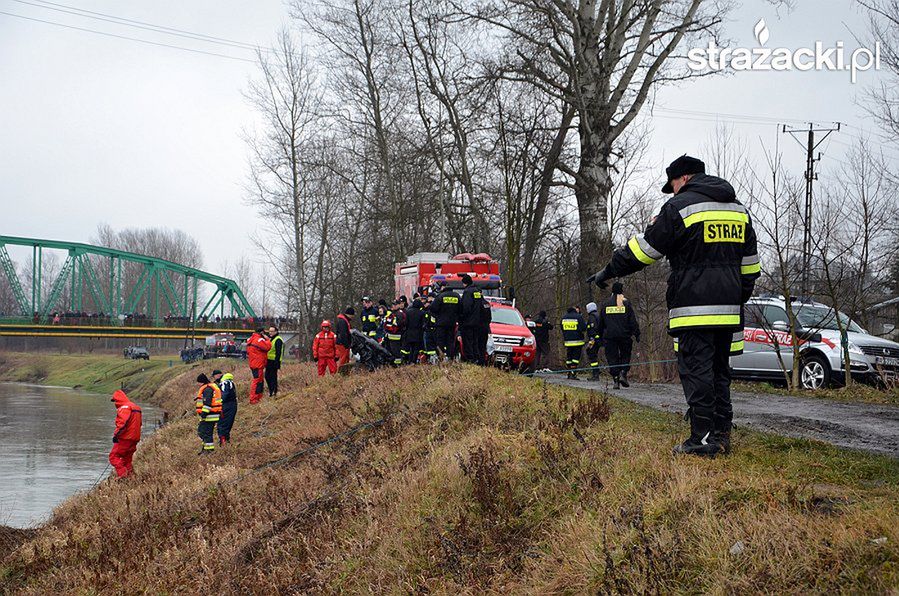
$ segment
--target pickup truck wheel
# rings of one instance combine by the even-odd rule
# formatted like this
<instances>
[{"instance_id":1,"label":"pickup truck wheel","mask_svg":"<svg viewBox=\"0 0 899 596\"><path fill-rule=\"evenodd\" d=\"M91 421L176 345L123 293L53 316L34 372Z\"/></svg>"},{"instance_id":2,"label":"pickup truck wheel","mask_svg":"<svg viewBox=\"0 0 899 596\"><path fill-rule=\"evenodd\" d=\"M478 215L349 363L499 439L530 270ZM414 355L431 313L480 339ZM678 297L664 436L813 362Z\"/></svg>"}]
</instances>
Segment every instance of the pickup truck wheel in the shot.
<instances>
[{"instance_id":1,"label":"pickup truck wheel","mask_svg":"<svg viewBox=\"0 0 899 596\"><path fill-rule=\"evenodd\" d=\"M809 390L816 390L828 387L831 381L831 371L828 363L824 358L815 354L803 358L800 371L800 381L803 388Z\"/></svg>"}]
</instances>

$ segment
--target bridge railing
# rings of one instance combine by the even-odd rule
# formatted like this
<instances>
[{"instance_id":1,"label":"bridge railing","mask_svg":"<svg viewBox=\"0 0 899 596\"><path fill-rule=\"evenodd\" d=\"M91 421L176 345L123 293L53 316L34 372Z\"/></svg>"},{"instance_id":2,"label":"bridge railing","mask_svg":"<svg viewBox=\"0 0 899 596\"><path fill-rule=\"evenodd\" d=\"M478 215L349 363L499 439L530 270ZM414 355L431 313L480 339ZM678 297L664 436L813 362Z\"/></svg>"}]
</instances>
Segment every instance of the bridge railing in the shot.
<instances>
[{"instance_id":1,"label":"bridge railing","mask_svg":"<svg viewBox=\"0 0 899 596\"><path fill-rule=\"evenodd\" d=\"M68 327L148 327L187 329L192 326L188 317L168 317L159 320L144 316L128 316L120 318L97 315L80 315L66 314L57 316L53 315L28 317L4 316L0 315L0 325L38 325ZM267 327L273 324L282 329L299 329L299 322L293 319L269 318L256 317L243 319L229 318L217 320L213 319L198 319L193 327L200 329L242 330L252 330L259 327Z\"/></svg>"}]
</instances>

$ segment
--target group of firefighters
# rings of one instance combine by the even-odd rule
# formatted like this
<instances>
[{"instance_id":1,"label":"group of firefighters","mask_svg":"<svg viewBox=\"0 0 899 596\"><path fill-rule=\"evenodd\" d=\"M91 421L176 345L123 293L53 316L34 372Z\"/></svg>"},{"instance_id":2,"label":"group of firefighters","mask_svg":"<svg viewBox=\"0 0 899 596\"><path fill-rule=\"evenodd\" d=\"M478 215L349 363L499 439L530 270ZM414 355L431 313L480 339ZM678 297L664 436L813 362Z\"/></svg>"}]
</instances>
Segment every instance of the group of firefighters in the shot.
<instances>
[{"instance_id":1,"label":"group of firefighters","mask_svg":"<svg viewBox=\"0 0 899 596\"><path fill-rule=\"evenodd\" d=\"M587 280L605 289L612 280L630 275L666 257L671 266L668 282L669 334L673 337L680 376L688 407L691 435L674 449L675 453L712 457L730 451L732 420L729 357L743 352L743 306L751 296L761 271L757 242L748 210L736 198L735 190L726 180L706 174L704 162L685 155L668 165L663 193L672 195L643 233L632 237L625 246L615 251L607 266ZM397 365L425 360L432 356L453 358L458 326L464 360L484 364L492 311L468 275L462 275L464 289L461 295L443 285L427 296L414 296L411 306L403 295L388 309L385 303L376 307L367 296L363 301L362 332L370 338L382 341ZM640 340L640 329L620 282L614 282L611 297L600 305L588 303L586 320L577 307L570 308L561 323L569 377L576 377L585 347L594 379L599 373L598 350L604 345L615 387L627 387L632 338ZM220 443L228 443L237 405L232 375L214 371L212 380L201 374L197 379L196 411L200 419L198 430L205 453L214 450L213 431L217 423ZM277 392L277 373L284 351L276 328L257 330L248 342L248 358L252 376L250 403L259 402L267 382L271 396ZM141 411L119 390L111 397L117 408L116 426L109 458L119 477L129 476L132 469L131 459L140 437ZM338 316L336 334L326 320L312 345L320 376L349 360L354 309L350 307ZM545 343L550 327L542 311L534 329L539 343Z\"/></svg>"}]
</instances>

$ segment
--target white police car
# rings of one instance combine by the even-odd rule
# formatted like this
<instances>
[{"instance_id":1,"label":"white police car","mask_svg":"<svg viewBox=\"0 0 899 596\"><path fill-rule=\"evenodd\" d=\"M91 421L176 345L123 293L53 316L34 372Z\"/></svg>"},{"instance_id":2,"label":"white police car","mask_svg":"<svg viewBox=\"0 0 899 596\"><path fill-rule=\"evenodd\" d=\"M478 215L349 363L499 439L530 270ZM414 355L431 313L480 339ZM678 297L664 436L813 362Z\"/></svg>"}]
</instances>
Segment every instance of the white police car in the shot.
<instances>
[{"instance_id":1,"label":"white police car","mask_svg":"<svg viewBox=\"0 0 899 596\"><path fill-rule=\"evenodd\" d=\"M854 379L876 383L899 376L899 343L873 336L845 315L824 304L804 301L792 301L792 309L800 327L797 331L800 347L800 383L804 389L817 389L841 382L845 375L842 347L837 315L847 334L851 373ZM780 381L784 379L784 370L791 372L793 367L793 348L785 300L779 296L752 298L746 305L744 312L744 354L730 358L734 378Z\"/></svg>"}]
</instances>

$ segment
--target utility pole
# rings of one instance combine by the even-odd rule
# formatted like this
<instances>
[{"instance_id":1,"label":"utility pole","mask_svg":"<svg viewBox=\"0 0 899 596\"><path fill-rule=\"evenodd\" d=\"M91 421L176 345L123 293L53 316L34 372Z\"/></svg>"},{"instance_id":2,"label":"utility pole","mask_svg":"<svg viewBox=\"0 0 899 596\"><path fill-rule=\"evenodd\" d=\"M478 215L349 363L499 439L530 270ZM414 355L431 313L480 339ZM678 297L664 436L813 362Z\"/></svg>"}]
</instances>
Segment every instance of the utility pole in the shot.
<instances>
[{"instance_id":1,"label":"utility pole","mask_svg":"<svg viewBox=\"0 0 899 596\"><path fill-rule=\"evenodd\" d=\"M804 229L802 251L801 296L806 298L809 294L809 273L811 262L811 238L812 214L813 182L818 179L815 169L816 163L821 160L821 152L815 158L815 150L834 132L839 132L841 128L841 123L837 122L834 128L816 128L814 123L809 123L808 128L793 128L783 125L782 133L791 135L806 151L807 159L805 177L806 182L804 214ZM800 133L806 133L807 137L805 143L800 137ZM816 133L823 133L822 137L816 141Z\"/></svg>"}]
</instances>

